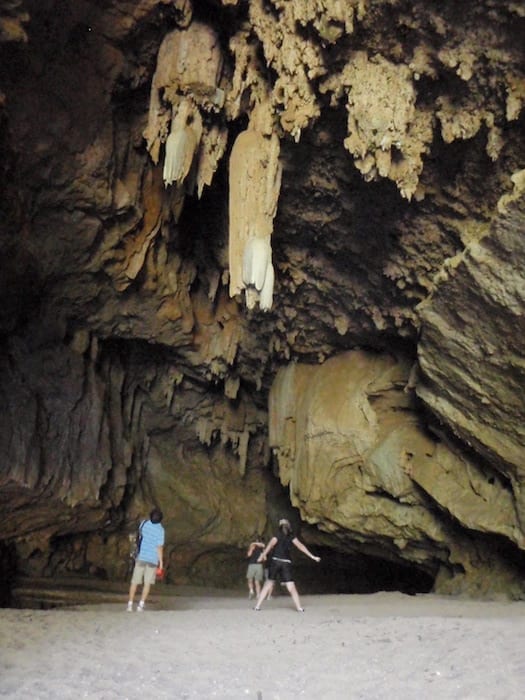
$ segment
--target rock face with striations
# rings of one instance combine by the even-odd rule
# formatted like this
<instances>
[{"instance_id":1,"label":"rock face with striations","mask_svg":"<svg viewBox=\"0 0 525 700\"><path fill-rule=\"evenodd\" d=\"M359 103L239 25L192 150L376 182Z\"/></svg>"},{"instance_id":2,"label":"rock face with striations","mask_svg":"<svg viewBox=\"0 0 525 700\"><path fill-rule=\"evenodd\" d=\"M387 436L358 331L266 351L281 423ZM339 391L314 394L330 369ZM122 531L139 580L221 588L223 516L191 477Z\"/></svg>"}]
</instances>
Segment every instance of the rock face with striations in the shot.
<instances>
[{"instance_id":1,"label":"rock face with striations","mask_svg":"<svg viewBox=\"0 0 525 700\"><path fill-rule=\"evenodd\" d=\"M459 9L457 3L392 0L156 0L126 1L0 0L0 245L0 501L2 509L0 560L5 579L72 572L123 578L127 564L128 533L155 502L166 512L168 575L171 581L238 585L245 545L257 531L268 535L283 509L304 526L304 539L339 557L378 559L428 578L436 591L522 597L525 547L524 450L525 177L523 36L525 13L519 2L476 0Z\"/></svg>"}]
</instances>

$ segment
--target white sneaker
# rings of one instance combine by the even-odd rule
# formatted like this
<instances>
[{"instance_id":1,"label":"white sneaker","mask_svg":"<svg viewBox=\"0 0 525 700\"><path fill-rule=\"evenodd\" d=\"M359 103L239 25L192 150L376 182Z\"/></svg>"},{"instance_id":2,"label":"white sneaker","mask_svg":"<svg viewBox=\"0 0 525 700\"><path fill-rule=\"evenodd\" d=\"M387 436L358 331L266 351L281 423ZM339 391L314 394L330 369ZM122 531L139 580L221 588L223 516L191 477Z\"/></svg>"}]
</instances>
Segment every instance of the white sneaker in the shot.
<instances>
[{"instance_id":1,"label":"white sneaker","mask_svg":"<svg viewBox=\"0 0 525 700\"><path fill-rule=\"evenodd\" d=\"M140 601L137 607L137 612L143 612L145 606L143 601Z\"/></svg>"},{"instance_id":2,"label":"white sneaker","mask_svg":"<svg viewBox=\"0 0 525 700\"><path fill-rule=\"evenodd\" d=\"M133 604L130 600L127 605L127 612L132 612L133 610Z\"/></svg>"}]
</instances>

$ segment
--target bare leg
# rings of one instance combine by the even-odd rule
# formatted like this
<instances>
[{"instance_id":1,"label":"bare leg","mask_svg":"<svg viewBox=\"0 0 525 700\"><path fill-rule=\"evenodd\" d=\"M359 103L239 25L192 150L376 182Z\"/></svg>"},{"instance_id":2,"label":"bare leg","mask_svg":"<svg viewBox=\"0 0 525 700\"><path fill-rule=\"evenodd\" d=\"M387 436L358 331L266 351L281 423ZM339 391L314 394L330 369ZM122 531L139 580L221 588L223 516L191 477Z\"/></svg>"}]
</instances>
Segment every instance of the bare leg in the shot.
<instances>
[{"instance_id":1,"label":"bare leg","mask_svg":"<svg viewBox=\"0 0 525 700\"><path fill-rule=\"evenodd\" d=\"M247 582L249 590L249 594L250 598L254 595L253 580L251 579L247 579Z\"/></svg>"},{"instance_id":2,"label":"bare leg","mask_svg":"<svg viewBox=\"0 0 525 700\"><path fill-rule=\"evenodd\" d=\"M302 608L298 592L294 582L286 582L285 585L292 598L297 610L301 612Z\"/></svg>"},{"instance_id":3,"label":"bare leg","mask_svg":"<svg viewBox=\"0 0 525 700\"><path fill-rule=\"evenodd\" d=\"M272 591L274 585L274 581L268 579L264 584L256 603L255 609L260 609L261 604L265 599L268 593Z\"/></svg>"},{"instance_id":4,"label":"bare leg","mask_svg":"<svg viewBox=\"0 0 525 700\"><path fill-rule=\"evenodd\" d=\"M267 597L268 601L272 599L273 588L269 593ZM264 579L264 581L268 580L268 570L265 570Z\"/></svg>"},{"instance_id":5,"label":"bare leg","mask_svg":"<svg viewBox=\"0 0 525 700\"><path fill-rule=\"evenodd\" d=\"M136 592L137 586L137 584L131 584L129 590L128 601L132 601L133 602Z\"/></svg>"},{"instance_id":6,"label":"bare leg","mask_svg":"<svg viewBox=\"0 0 525 700\"><path fill-rule=\"evenodd\" d=\"M261 586L260 582L256 579L254 581L255 585L255 589L257 597L257 599L260 595L261 591Z\"/></svg>"},{"instance_id":7,"label":"bare leg","mask_svg":"<svg viewBox=\"0 0 525 700\"><path fill-rule=\"evenodd\" d=\"M141 597L141 602L145 603L149 594L151 586L152 585L148 583L144 583L143 589Z\"/></svg>"}]
</instances>

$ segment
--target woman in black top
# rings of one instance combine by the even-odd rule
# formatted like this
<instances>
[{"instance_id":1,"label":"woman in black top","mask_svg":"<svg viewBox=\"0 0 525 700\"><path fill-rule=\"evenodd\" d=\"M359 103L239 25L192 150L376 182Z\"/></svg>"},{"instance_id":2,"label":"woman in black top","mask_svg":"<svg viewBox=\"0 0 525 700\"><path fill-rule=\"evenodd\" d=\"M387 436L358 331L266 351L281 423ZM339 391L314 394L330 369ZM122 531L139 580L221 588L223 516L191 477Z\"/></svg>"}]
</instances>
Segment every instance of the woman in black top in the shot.
<instances>
[{"instance_id":1,"label":"woman in black top","mask_svg":"<svg viewBox=\"0 0 525 700\"><path fill-rule=\"evenodd\" d=\"M320 557L314 556L299 539L293 535L289 521L282 518L279 522L279 532L271 539L259 558L260 563L266 558L269 552L273 550L270 563L268 580L264 584L254 609L258 611L266 596L272 593L275 582L277 578L285 585L295 604L297 611L304 612L300 602L299 595L292 577L291 547L294 546L316 562L320 562Z\"/></svg>"}]
</instances>

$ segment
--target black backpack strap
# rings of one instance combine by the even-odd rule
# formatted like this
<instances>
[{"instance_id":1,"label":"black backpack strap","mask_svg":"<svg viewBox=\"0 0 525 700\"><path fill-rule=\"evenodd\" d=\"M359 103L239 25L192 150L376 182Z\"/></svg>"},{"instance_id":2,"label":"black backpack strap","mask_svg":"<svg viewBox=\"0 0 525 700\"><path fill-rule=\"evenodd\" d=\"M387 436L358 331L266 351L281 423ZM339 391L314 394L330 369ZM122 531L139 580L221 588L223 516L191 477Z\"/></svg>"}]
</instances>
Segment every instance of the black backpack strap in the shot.
<instances>
[{"instance_id":1,"label":"black backpack strap","mask_svg":"<svg viewBox=\"0 0 525 700\"><path fill-rule=\"evenodd\" d=\"M147 521L148 520L143 520L140 524L136 535L135 542L135 550L133 556L136 560L140 554L140 550L143 536L142 531L144 525Z\"/></svg>"}]
</instances>

